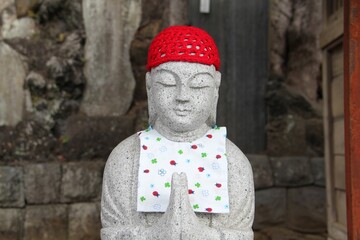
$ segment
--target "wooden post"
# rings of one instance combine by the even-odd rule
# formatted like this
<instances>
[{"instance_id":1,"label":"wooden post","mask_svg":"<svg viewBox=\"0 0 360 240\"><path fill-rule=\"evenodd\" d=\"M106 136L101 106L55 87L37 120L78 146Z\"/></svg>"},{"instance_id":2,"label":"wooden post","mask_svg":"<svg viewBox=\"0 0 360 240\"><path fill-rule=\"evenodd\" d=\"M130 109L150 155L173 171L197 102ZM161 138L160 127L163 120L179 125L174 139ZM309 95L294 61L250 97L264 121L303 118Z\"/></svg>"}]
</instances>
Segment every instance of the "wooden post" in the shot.
<instances>
[{"instance_id":1,"label":"wooden post","mask_svg":"<svg viewBox=\"0 0 360 240\"><path fill-rule=\"evenodd\" d=\"M344 79L345 127L345 145L346 167L346 182L347 204L347 214L348 236L349 240L360 240L360 0L345 0L344 11Z\"/></svg>"}]
</instances>

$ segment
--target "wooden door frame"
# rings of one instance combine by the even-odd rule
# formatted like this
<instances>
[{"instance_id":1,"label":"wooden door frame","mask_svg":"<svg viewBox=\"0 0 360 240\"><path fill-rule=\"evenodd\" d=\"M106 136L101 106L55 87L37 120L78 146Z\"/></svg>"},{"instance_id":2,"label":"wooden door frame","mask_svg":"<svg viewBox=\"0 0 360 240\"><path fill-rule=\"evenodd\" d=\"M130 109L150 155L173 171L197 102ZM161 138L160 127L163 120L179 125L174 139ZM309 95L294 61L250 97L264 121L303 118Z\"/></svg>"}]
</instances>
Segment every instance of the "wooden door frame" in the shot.
<instances>
[{"instance_id":1,"label":"wooden door frame","mask_svg":"<svg viewBox=\"0 0 360 240\"><path fill-rule=\"evenodd\" d=\"M360 240L360 0L345 0L344 3L344 59L344 88L345 132L345 149L346 171L347 212L348 240Z\"/></svg>"}]
</instances>

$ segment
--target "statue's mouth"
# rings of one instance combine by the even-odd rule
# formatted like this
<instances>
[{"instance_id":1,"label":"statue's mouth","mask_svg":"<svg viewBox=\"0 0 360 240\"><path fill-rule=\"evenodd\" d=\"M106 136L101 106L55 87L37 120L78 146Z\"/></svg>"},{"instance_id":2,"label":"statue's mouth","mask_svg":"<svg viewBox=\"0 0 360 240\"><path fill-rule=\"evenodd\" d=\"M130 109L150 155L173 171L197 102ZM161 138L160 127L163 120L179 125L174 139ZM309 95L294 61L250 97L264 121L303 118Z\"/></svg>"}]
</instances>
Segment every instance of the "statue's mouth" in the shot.
<instances>
[{"instance_id":1,"label":"statue's mouth","mask_svg":"<svg viewBox=\"0 0 360 240\"><path fill-rule=\"evenodd\" d=\"M175 108L174 111L177 116L184 116L188 115L188 114L190 111L191 110L180 108Z\"/></svg>"}]
</instances>

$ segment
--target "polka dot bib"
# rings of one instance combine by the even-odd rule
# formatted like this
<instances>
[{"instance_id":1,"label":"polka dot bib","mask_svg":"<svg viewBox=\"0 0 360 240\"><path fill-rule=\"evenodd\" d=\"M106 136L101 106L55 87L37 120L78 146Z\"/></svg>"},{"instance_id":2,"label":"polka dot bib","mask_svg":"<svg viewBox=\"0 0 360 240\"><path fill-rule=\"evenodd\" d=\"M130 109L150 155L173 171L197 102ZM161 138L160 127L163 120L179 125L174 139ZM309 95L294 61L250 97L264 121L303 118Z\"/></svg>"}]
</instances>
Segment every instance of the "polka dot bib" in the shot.
<instances>
[{"instance_id":1,"label":"polka dot bib","mask_svg":"<svg viewBox=\"0 0 360 240\"><path fill-rule=\"evenodd\" d=\"M228 180L228 173L226 151L226 127L215 127L210 130L202 137L192 142L177 142L171 141L162 136L154 129L150 128L144 131L138 132L140 139L141 145L139 171L138 180L137 211L144 212L165 212L168 207L171 189L171 177L174 172L182 173L186 173L188 181L188 192L191 206L195 212L229 213Z\"/></svg>"}]
</instances>

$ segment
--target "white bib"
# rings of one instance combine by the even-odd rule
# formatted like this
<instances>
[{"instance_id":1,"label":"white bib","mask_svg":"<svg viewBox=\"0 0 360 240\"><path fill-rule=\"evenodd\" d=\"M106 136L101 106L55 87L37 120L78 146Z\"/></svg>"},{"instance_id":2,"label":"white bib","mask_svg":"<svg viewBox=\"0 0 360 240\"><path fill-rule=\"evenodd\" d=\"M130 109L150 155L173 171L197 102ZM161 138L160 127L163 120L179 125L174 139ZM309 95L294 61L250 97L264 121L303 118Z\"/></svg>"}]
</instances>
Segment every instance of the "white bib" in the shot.
<instances>
[{"instance_id":1,"label":"white bib","mask_svg":"<svg viewBox=\"0 0 360 240\"><path fill-rule=\"evenodd\" d=\"M141 147L138 180L137 211L144 212L165 212L168 207L171 189L171 177L174 172L182 173L186 173L188 180L188 192L191 205L195 212L229 213L228 180L228 173L226 151L226 127L215 127L210 130L202 137L192 142L177 142L171 141L162 136L155 130L151 128L139 133Z\"/></svg>"}]
</instances>

